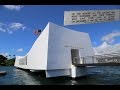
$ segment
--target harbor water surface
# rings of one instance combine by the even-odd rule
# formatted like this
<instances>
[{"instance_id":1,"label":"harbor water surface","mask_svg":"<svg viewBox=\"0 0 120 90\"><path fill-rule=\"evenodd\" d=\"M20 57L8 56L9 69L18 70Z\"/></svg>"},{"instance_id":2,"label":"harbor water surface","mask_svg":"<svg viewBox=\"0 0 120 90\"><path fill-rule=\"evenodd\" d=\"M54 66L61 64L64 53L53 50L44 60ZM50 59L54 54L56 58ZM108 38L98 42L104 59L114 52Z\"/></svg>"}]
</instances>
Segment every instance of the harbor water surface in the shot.
<instances>
[{"instance_id":1,"label":"harbor water surface","mask_svg":"<svg viewBox=\"0 0 120 90\"><path fill-rule=\"evenodd\" d=\"M84 77L74 79L67 77L48 78L47 79L44 77L38 74L32 73L28 71L23 71L25 70L18 69L13 66L0 66L0 71L7 71L7 74L4 76L0 76L0 85L120 85L120 66L108 66L100 67L102 66L98 67L90 67L88 70L88 75Z\"/></svg>"}]
</instances>

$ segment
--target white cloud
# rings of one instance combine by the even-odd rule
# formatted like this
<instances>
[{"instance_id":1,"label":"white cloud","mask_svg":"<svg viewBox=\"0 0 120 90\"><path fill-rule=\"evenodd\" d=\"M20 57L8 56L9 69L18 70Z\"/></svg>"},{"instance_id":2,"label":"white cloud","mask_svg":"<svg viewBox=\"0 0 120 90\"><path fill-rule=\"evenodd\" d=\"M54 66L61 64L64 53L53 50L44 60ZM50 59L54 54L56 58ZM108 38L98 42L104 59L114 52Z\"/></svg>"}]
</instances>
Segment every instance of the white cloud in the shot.
<instances>
[{"instance_id":1,"label":"white cloud","mask_svg":"<svg viewBox=\"0 0 120 90\"><path fill-rule=\"evenodd\" d=\"M23 50L23 48L21 48L16 51L18 52L22 52Z\"/></svg>"},{"instance_id":2,"label":"white cloud","mask_svg":"<svg viewBox=\"0 0 120 90\"><path fill-rule=\"evenodd\" d=\"M106 42L110 44L114 42L115 41L115 37L116 37L120 36L120 31L115 31L113 32L108 34L104 36L103 36L101 40Z\"/></svg>"},{"instance_id":3,"label":"white cloud","mask_svg":"<svg viewBox=\"0 0 120 90\"><path fill-rule=\"evenodd\" d=\"M16 23L3 24L5 23L0 23L0 31L3 32L9 32L7 33L11 34L15 31L22 30L23 32L26 28L26 26L24 24L15 22Z\"/></svg>"},{"instance_id":4,"label":"white cloud","mask_svg":"<svg viewBox=\"0 0 120 90\"><path fill-rule=\"evenodd\" d=\"M9 25L8 29L7 29L10 34L12 34L14 30L15 31L20 30L25 30L26 27L22 24L20 23L13 23L9 24Z\"/></svg>"},{"instance_id":5,"label":"white cloud","mask_svg":"<svg viewBox=\"0 0 120 90\"><path fill-rule=\"evenodd\" d=\"M120 36L120 31L113 31L113 32L106 35L101 38L102 41L104 41L100 46L96 47L93 48L96 55L97 54L107 54L116 53L120 53L120 44L114 44L113 46L113 44L115 40L115 38Z\"/></svg>"},{"instance_id":6,"label":"white cloud","mask_svg":"<svg viewBox=\"0 0 120 90\"><path fill-rule=\"evenodd\" d=\"M16 30L22 28L23 26L23 24L19 23L11 23L9 28Z\"/></svg>"},{"instance_id":7,"label":"white cloud","mask_svg":"<svg viewBox=\"0 0 120 90\"><path fill-rule=\"evenodd\" d=\"M99 45L101 46L95 47L93 48L96 55L105 54L118 53L120 53L120 44L117 44L111 45L105 42L102 43L104 44Z\"/></svg>"},{"instance_id":8,"label":"white cloud","mask_svg":"<svg viewBox=\"0 0 120 90\"><path fill-rule=\"evenodd\" d=\"M5 24L4 23L0 23L0 26L4 26Z\"/></svg>"},{"instance_id":9,"label":"white cloud","mask_svg":"<svg viewBox=\"0 0 120 90\"><path fill-rule=\"evenodd\" d=\"M0 27L0 31L2 32L6 32L6 30Z\"/></svg>"},{"instance_id":10,"label":"white cloud","mask_svg":"<svg viewBox=\"0 0 120 90\"><path fill-rule=\"evenodd\" d=\"M2 32L6 32L6 29L4 28L6 25L2 23L0 23L0 31Z\"/></svg>"},{"instance_id":11,"label":"white cloud","mask_svg":"<svg viewBox=\"0 0 120 90\"><path fill-rule=\"evenodd\" d=\"M10 10L14 10L18 11L24 6L18 5L3 5L4 7Z\"/></svg>"}]
</instances>

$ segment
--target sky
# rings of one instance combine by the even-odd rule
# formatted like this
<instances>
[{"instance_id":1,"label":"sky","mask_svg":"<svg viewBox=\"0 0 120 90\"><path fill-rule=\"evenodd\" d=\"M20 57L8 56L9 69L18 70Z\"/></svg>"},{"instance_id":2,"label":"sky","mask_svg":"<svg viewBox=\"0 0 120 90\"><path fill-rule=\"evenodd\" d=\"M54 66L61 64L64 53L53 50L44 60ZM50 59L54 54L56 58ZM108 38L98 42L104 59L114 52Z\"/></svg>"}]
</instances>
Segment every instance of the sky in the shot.
<instances>
[{"instance_id":1,"label":"sky","mask_svg":"<svg viewBox=\"0 0 120 90\"><path fill-rule=\"evenodd\" d=\"M120 7L120 5L0 5L0 54L7 55L22 55L20 56L27 54L27 53L30 49L37 38L39 36L34 35L33 32L34 30L39 29L44 30L48 22L52 22L64 27L78 31L83 32L85 32L89 34L92 44L93 47L98 47L103 44L102 43L106 42L106 43L114 45L116 44L120 44L120 21L107 22L103 23L90 24L72 25L70 25L64 26L64 11L70 11L89 10L104 10L119 9Z\"/></svg>"}]
</instances>

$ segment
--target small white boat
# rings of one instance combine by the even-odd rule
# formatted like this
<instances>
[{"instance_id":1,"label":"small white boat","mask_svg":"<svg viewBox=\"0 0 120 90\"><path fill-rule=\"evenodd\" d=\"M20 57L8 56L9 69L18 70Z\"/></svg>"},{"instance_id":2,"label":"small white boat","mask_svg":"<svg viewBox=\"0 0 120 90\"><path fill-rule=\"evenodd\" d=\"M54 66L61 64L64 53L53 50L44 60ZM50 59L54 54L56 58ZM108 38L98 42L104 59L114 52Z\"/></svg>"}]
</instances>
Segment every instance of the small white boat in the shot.
<instances>
[{"instance_id":1,"label":"small white boat","mask_svg":"<svg viewBox=\"0 0 120 90\"><path fill-rule=\"evenodd\" d=\"M6 75L7 72L5 71L0 71L0 76Z\"/></svg>"}]
</instances>

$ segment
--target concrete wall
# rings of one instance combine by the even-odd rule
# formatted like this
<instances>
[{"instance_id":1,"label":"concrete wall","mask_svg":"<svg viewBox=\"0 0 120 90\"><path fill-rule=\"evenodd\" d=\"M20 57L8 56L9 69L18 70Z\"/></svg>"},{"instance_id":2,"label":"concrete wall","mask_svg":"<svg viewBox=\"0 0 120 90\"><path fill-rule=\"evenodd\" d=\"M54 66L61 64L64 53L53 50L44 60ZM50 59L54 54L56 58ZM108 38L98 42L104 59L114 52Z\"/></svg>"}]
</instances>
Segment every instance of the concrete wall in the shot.
<instances>
[{"instance_id":1,"label":"concrete wall","mask_svg":"<svg viewBox=\"0 0 120 90\"><path fill-rule=\"evenodd\" d=\"M20 67L25 69L30 68L28 69L42 70L46 70L47 66L47 59L48 45L49 30L49 22L46 27L41 34L34 43L32 47L28 53L27 54L27 65L26 66L24 65L19 65L18 63L20 58L18 58L18 55L15 62L15 66ZM22 58L25 56L21 57Z\"/></svg>"},{"instance_id":2,"label":"concrete wall","mask_svg":"<svg viewBox=\"0 0 120 90\"><path fill-rule=\"evenodd\" d=\"M16 56L15 64L14 65L15 67L19 67L20 69L20 67L25 69L29 69L28 65L27 65L23 64L25 65L20 65L20 61L23 60L27 59L25 57L27 56L21 57L23 56Z\"/></svg>"},{"instance_id":3,"label":"concrete wall","mask_svg":"<svg viewBox=\"0 0 120 90\"><path fill-rule=\"evenodd\" d=\"M67 69L71 68L72 61L71 58L71 48L75 49L75 48L79 47L78 48L80 51L80 56L85 57L83 56L87 56L94 55L94 54L91 43L89 37L90 36L86 33L76 31L65 28L52 23L50 23L49 42L48 40L48 53L47 68L48 70L55 69ZM91 60L87 60L87 62L92 62ZM66 47L67 46L69 47ZM82 48L84 49L81 49Z\"/></svg>"},{"instance_id":4,"label":"concrete wall","mask_svg":"<svg viewBox=\"0 0 120 90\"><path fill-rule=\"evenodd\" d=\"M57 70L46 70L45 73L46 71L46 76L47 78L52 77L65 76L70 76L71 72L70 74L70 69L61 69Z\"/></svg>"},{"instance_id":5,"label":"concrete wall","mask_svg":"<svg viewBox=\"0 0 120 90\"><path fill-rule=\"evenodd\" d=\"M49 30L49 24L48 24L42 33L38 38L31 49L29 53L28 58L29 61L28 61L30 68L35 69L42 70L46 70L47 64L47 59L48 45Z\"/></svg>"},{"instance_id":6,"label":"concrete wall","mask_svg":"<svg viewBox=\"0 0 120 90\"><path fill-rule=\"evenodd\" d=\"M78 67L72 66L71 68L71 72L70 77L74 78L82 76L86 76L88 74L87 71L87 67Z\"/></svg>"}]
</instances>

